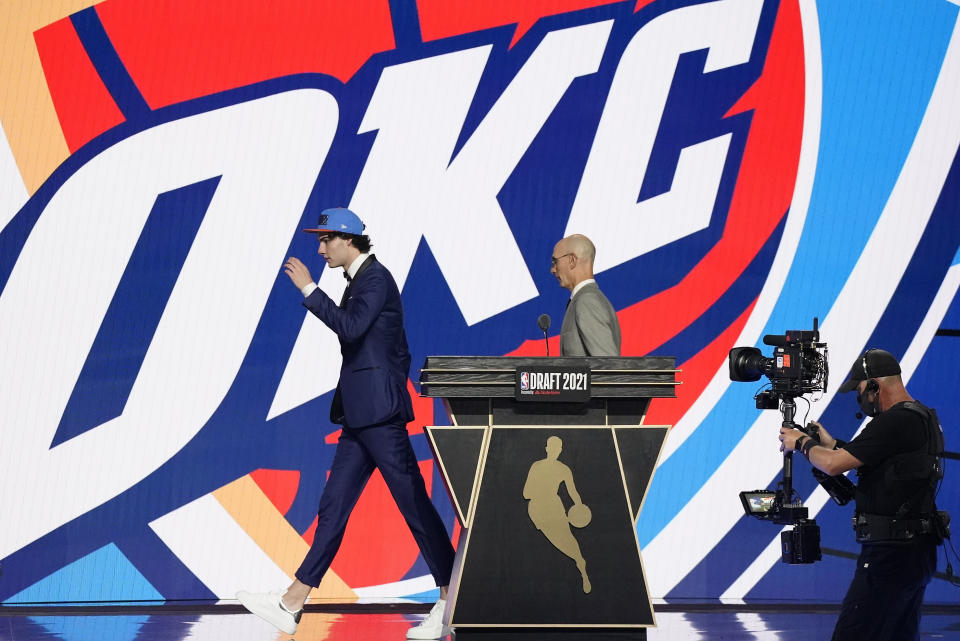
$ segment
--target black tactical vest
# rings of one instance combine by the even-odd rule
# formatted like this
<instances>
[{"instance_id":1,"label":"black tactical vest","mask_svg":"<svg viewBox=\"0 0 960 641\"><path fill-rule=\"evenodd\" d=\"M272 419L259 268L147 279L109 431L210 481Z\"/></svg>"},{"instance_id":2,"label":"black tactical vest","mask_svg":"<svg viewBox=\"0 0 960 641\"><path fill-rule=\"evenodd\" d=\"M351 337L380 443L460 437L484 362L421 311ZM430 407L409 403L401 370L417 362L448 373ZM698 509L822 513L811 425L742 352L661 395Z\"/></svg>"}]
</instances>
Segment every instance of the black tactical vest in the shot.
<instances>
[{"instance_id":1,"label":"black tactical vest","mask_svg":"<svg viewBox=\"0 0 960 641\"><path fill-rule=\"evenodd\" d=\"M915 494L900 505L893 518L902 518L906 516L930 515L936 511L934 500L937 485L943 477L943 467L942 456L944 449L943 433L935 410L927 407L916 401L906 401L901 406L918 414L923 420L927 434L925 448L901 454L891 457L878 466L876 472L881 480L875 491L889 495L897 494L896 488L905 483L927 481Z\"/></svg>"}]
</instances>

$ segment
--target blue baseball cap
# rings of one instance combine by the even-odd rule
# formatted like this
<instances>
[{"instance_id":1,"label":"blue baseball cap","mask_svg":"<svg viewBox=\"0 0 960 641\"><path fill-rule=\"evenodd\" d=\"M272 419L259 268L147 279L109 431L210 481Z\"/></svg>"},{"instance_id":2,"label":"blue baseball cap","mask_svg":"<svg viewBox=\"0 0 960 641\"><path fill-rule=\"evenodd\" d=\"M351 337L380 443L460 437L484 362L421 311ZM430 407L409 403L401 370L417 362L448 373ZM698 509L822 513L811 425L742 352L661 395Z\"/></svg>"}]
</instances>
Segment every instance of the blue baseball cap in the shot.
<instances>
[{"instance_id":1,"label":"blue baseball cap","mask_svg":"<svg viewBox=\"0 0 960 641\"><path fill-rule=\"evenodd\" d=\"M365 225L355 213L346 208L340 207L325 209L320 213L317 227L302 230L309 233L330 232L336 232L353 235L363 235Z\"/></svg>"}]
</instances>

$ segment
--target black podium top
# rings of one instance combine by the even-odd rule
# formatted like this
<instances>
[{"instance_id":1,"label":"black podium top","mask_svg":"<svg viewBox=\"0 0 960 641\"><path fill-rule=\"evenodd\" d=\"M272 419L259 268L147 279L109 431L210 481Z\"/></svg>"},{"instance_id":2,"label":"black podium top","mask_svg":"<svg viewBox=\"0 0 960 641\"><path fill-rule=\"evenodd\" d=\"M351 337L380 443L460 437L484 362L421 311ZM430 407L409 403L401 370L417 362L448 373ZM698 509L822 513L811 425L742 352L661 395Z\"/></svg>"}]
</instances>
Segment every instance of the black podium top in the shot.
<instances>
[{"instance_id":1,"label":"black podium top","mask_svg":"<svg viewBox=\"0 0 960 641\"><path fill-rule=\"evenodd\" d=\"M459 356L428 356L422 369L419 383L421 396L444 398L456 425L510 424L604 424L635 425L641 422L651 398L672 398L676 396L675 388L680 382L676 380L675 358L666 356L634 357L555 357ZM588 401L580 403L533 402L515 400L517 369L532 367L587 367L590 372L590 393Z\"/></svg>"},{"instance_id":2,"label":"black podium top","mask_svg":"<svg viewBox=\"0 0 960 641\"><path fill-rule=\"evenodd\" d=\"M560 357L428 356L420 373L421 397L514 397L515 372L518 367L541 366L587 366L591 372L591 398L641 397L675 397L676 373L674 357Z\"/></svg>"}]
</instances>

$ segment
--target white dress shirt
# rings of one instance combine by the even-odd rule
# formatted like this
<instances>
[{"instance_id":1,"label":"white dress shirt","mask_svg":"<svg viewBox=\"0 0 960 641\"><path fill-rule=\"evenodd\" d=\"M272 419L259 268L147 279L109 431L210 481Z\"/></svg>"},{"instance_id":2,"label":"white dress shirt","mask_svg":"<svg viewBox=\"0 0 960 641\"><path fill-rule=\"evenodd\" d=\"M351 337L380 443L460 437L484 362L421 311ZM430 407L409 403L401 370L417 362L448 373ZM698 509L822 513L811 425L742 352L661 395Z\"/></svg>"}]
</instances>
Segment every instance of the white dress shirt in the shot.
<instances>
[{"instance_id":1,"label":"white dress shirt","mask_svg":"<svg viewBox=\"0 0 960 641\"><path fill-rule=\"evenodd\" d=\"M362 253L354 260L346 270L346 272L351 279L356 276L358 271L370 254L368 253ZM300 290L305 298L312 294L314 290L318 289L317 283L310 282Z\"/></svg>"}]
</instances>

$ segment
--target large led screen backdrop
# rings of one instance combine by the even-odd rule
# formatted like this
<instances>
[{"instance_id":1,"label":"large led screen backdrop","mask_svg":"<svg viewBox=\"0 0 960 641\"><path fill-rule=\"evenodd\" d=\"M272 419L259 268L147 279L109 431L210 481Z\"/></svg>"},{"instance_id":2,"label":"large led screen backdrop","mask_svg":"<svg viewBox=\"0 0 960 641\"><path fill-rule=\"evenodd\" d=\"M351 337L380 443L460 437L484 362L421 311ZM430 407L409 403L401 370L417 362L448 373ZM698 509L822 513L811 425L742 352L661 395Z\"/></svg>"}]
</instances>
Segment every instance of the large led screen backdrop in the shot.
<instances>
[{"instance_id":1,"label":"large led screen backdrop","mask_svg":"<svg viewBox=\"0 0 960 641\"><path fill-rule=\"evenodd\" d=\"M817 419L845 439L859 428L854 397L835 393L855 357L866 347L883 347L901 358L911 393L940 410L949 449L957 451L960 203L960 6L945 0L631 0L627 1L295 0L49 0L2 4L0 71L0 600L5 603L231 598L237 589L284 586L312 539L317 502L339 434L326 418L340 362L336 338L305 311L280 267L289 254L304 258L335 299L345 286L339 272L322 272L315 238L298 230L315 222L317 207L348 205L366 220L375 251L401 285L413 362L411 382L427 354L542 355L537 316L553 315L552 350L567 296L548 272L552 246L564 234L585 233L598 245L597 279L620 314L626 355L671 355L683 370L677 399L654 401L646 423L673 425L637 529L653 597L838 602L853 570L852 508L834 505L798 461L797 486L823 530L824 561L807 567L779 563L779 527L743 517L737 492L772 486L779 478L778 411L754 409L755 384L728 381L726 355L734 345L762 345L761 336L820 324L832 368L828 389L813 404L799 403L798 421ZM382 482L374 477L352 518L343 547L318 595L326 599L430 597L433 582ZM409 429L432 495L454 538L459 531L421 428L447 421L441 402L415 398L417 419ZM950 460L939 503L960 517L960 468ZM929 602L956 600L940 577L927 592Z\"/></svg>"}]
</instances>

